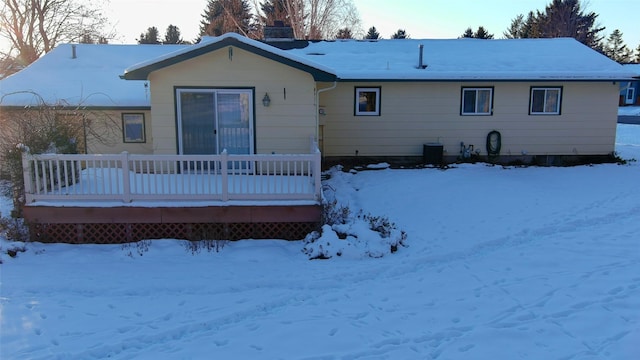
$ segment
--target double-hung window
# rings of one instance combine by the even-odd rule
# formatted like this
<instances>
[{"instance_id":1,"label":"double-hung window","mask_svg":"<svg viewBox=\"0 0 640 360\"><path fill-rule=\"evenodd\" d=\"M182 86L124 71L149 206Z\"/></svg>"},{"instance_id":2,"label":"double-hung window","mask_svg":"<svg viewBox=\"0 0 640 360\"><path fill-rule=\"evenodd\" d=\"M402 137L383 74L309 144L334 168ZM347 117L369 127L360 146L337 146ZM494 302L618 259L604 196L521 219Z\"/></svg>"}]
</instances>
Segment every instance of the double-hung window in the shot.
<instances>
[{"instance_id":1,"label":"double-hung window","mask_svg":"<svg viewBox=\"0 0 640 360\"><path fill-rule=\"evenodd\" d=\"M461 115L492 115L493 103L493 87L483 87L481 88L462 88Z\"/></svg>"},{"instance_id":2,"label":"double-hung window","mask_svg":"<svg viewBox=\"0 0 640 360\"><path fill-rule=\"evenodd\" d=\"M531 90L529 115L560 115L562 92L562 87L532 87Z\"/></svg>"},{"instance_id":3,"label":"double-hung window","mask_svg":"<svg viewBox=\"0 0 640 360\"><path fill-rule=\"evenodd\" d=\"M355 116L380 116L380 99L381 87L376 87L365 88L355 87Z\"/></svg>"}]
</instances>

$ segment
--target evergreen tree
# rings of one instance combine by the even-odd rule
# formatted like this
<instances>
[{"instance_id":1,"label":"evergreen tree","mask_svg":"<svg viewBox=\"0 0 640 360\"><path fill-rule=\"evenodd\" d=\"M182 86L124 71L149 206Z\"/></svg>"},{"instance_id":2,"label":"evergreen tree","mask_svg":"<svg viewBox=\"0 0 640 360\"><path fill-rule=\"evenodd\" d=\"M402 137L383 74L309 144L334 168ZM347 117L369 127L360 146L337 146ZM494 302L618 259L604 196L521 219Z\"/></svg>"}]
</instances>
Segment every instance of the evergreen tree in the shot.
<instances>
[{"instance_id":1,"label":"evergreen tree","mask_svg":"<svg viewBox=\"0 0 640 360\"><path fill-rule=\"evenodd\" d=\"M266 0L259 4L262 11L261 15L259 15L259 22L264 26L272 26L277 21L281 21L285 22L288 16L284 0Z\"/></svg>"},{"instance_id":2,"label":"evergreen tree","mask_svg":"<svg viewBox=\"0 0 640 360\"><path fill-rule=\"evenodd\" d=\"M375 40L380 39L380 35L375 26L371 26L373 27L370 27L367 33L364 38L365 39L370 39Z\"/></svg>"},{"instance_id":3,"label":"evergreen tree","mask_svg":"<svg viewBox=\"0 0 640 360\"><path fill-rule=\"evenodd\" d=\"M480 26L474 34L473 30L470 27L466 29L462 36L460 37L464 38L468 38L489 39L493 39L494 35L493 34L489 34L483 26Z\"/></svg>"},{"instance_id":4,"label":"evergreen tree","mask_svg":"<svg viewBox=\"0 0 640 360\"><path fill-rule=\"evenodd\" d=\"M141 44L162 44L159 40L159 33L158 29L154 26L153 27L149 27L146 32L147 33L141 33L139 40L138 38L138 43Z\"/></svg>"},{"instance_id":5,"label":"evergreen tree","mask_svg":"<svg viewBox=\"0 0 640 360\"><path fill-rule=\"evenodd\" d=\"M494 37L494 35L493 34L489 34L487 30L482 26L479 26L477 30L474 34L474 37L480 39L493 39Z\"/></svg>"},{"instance_id":6,"label":"evergreen tree","mask_svg":"<svg viewBox=\"0 0 640 360\"><path fill-rule=\"evenodd\" d=\"M541 38L572 37L586 45L598 50L602 48L602 36L600 33L606 28L597 26L596 21L598 14L593 12L585 13L582 8L580 0L553 0L550 4L546 6L544 12L536 11L535 14L531 11L525 22L523 15L519 15L513 20L509 29L504 33L507 38Z\"/></svg>"},{"instance_id":7,"label":"evergreen tree","mask_svg":"<svg viewBox=\"0 0 640 360\"><path fill-rule=\"evenodd\" d=\"M635 61L636 63L640 63L640 45L638 45L638 47L636 49L636 54Z\"/></svg>"},{"instance_id":8,"label":"evergreen tree","mask_svg":"<svg viewBox=\"0 0 640 360\"><path fill-rule=\"evenodd\" d=\"M397 33L392 34L391 38L394 39L405 39L409 38L409 36L404 29L399 29L395 32Z\"/></svg>"},{"instance_id":9,"label":"evergreen tree","mask_svg":"<svg viewBox=\"0 0 640 360\"><path fill-rule=\"evenodd\" d=\"M343 29L339 29L337 34L336 37L338 39L353 39L353 35L351 29L347 28L341 28Z\"/></svg>"},{"instance_id":10,"label":"evergreen tree","mask_svg":"<svg viewBox=\"0 0 640 360\"><path fill-rule=\"evenodd\" d=\"M474 36L474 35L473 31L471 27L470 27L465 30L461 37L464 38L473 38Z\"/></svg>"},{"instance_id":11,"label":"evergreen tree","mask_svg":"<svg viewBox=\"0 0 640 360\"><path fill-rule=\"evenodd\" d=\"M604 46L604 54L613 60L619 63L627 63L631 61L632 57L632 51L627 47L622 38L622 33L619 29L615 29L610 35L607 40Z\"/></svg>"},{"instance_id":12,"label":"evergreen tree","mask_svg":"<svg viewBox=\"0 0 640 360\"><path fill-rule=\"evenodd\" d=\"M248 37L251 29L251 22L252 16L250 12L250 6L247 0L209 0L200 24L200 36L208 35L211 36L219 36L228 32L235 32Z\"/></svg>"},{"instance_id":13,"label":"evergreen tree","mask_svg":"<svg viewBox=\"0 0 640 360\"><path fill-rule=\"evenodd\" d=\"M181 37L181 33L178 27L173 25L169 25L166 30L164 38L163 44L184 44L185 42Z\"/></svg>"}]
</instances>

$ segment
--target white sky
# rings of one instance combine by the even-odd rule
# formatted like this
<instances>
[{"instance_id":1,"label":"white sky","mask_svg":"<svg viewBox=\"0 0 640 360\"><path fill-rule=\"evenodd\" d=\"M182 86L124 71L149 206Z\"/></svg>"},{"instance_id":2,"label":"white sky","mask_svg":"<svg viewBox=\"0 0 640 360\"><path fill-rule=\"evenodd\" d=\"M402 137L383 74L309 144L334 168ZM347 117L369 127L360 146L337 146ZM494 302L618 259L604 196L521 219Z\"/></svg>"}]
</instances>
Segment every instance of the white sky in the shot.
<instances>
[{"instance_id":1,"label":"white sky","mask_svg":"<svg viewBox=\"0 0 640 360\"><path fill-rule=\"evenodd\" d=\"M399 28L405 29L412 38L455 38L460 36L468 26L475 30L482 25L497 38L501 38L513 19L519 14L525 14L532 10L542 10L551 0L417 0L353 0L359 11L362 21L363 31L374 25L384 38L388 38ZM115 26L115 31L122 36L115 42L134 43L141 33L151 26L157 26L162 36L169 23L178 26L185 40L193 40L198 35L201 16L208 0L182 0L178 2L174 0L110 0L109 15ZM601 25L606 27L605 34L609 34L616 28L623 32L623 38L628 47L634 49L640 44L640 23L637 18L640 13L640 0L582 0L587 10L599 14L598 20Z\"/></svg>"}]
</instances>

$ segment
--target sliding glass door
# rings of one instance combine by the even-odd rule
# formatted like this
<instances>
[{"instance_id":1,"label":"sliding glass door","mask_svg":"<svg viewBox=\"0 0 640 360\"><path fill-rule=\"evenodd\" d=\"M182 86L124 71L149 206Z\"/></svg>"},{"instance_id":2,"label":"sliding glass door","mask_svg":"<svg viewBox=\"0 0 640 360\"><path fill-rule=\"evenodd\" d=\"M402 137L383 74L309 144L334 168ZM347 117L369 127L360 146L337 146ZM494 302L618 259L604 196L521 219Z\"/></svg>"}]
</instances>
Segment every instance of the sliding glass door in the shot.
<instances>
[{"instance_id":1,"label":"sliding glass door","mask_svg":"<svg viewBox=\"0 0 640 360\"><path fill-rule=\"evenodd\" d=\"M253 154L253 91L248 89L176 89L177 109L178 154L219 154L226 149L228 154Z\"/></svg>"}]
</instances>

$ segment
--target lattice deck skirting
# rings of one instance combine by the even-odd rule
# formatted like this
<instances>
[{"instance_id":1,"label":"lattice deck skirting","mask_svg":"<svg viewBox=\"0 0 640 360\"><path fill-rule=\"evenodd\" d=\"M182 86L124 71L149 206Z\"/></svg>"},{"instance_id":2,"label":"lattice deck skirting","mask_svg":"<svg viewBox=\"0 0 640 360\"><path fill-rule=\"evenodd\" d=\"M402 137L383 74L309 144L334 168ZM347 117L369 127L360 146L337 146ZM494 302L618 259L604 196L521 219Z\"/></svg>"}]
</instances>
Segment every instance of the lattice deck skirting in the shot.
<instances>
[{"instance_id":1,"label":"lattice deck skirting","mask_svg":"<svg viewBox=\"0 0 640 360\"><path fill-rule=\"evenodd\" d=\"M31 240L46 243L66 243L119 244L149 239L219 240L262 239L274 239L299 240L318 228L318 223L236 223L214 224L155 224L92 223L88 224L32 224L30 228Z\"/></svg>"},{"instance_id":2,"label":"lattice deck skirting","mask_svg":"<svg viewBox=\"0 0 640 360\"><path fill-rule=\"evenodd\" d=\"M224 240L257 239L275 239L300 240L319 227L321 206L256 206L173 208L152 208L130 207L107 208L49 207L24 207L25 218L30 225L31 240L41 242L112 244L128 243L146 239Z\"/></svg>"}]
</instances>

